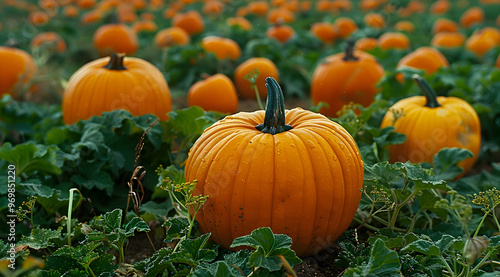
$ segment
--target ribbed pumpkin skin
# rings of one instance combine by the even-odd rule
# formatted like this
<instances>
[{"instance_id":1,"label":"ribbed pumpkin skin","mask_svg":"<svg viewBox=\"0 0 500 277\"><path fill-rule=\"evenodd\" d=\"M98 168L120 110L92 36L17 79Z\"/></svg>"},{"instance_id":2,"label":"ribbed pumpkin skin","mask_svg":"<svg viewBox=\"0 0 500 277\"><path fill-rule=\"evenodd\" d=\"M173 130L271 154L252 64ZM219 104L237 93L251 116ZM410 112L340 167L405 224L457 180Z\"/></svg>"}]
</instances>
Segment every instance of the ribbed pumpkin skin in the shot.
<instances>
[{"instance_id":1,"label":"ribbed pumpkin skin","mask_svg":"<svg viewBox=\"0 0 500 277\"><path fill-rule=\"evenodd\" d=\"M227 249L236 237L250 234L255 228L268 226L276 233L283 233L289 235L293 241L292 249L301 257L312 255L327 247L337 239L349 226L359 205L363 180L363 164L357 147L352 137L339 125L319 114L297 108L285 111L285 121L294 129L273 135L259 131L254 127L264 122L264 110L250 113L242 112L224 119L207 128L191 149L186 165L185 176L186 181L199 180L193 194L210 195L196 217L203 232L211 232L213 240Z\"/></svg>"},{"instance_id":2,"label":"ribbed pumpkin skin","mask_svg":"<svg viewBox=\"0 0 500 277\"><path fill-rule=\"evenodd\" d=\"M110 57L104 57L88 63L75 72L70 79L63 96L62 108L64 124L72 124L81 119L86 120L93 116L99 116L104 112L121 109L125 109L135 116L147 114L154 114L162 120L168 120L167 113L172 110L170 90L161 72L154 66L148 62L139 58L125 57L123 63L127 70L111 70L103 67L108 64Z\"/></svg>"},{"instance_id":3,"label":"ribbed pumpkin skin","mask_svg":"<svg viewBox=\"0 0 500 277\"><path fill-rule=\"evenodd\" d=\"M426 100L424 96L414 96L399 101L391 107L383 119L381 124L381 128L392 126L396 127L395 132L403 133L407 136L406 141L401 144L393 145L389 146L390 158L390 162L404 162L409 161L413 163L420 163L425 161L431 163L435 154L445 147L456 147L468 149L475 155L457 164L465 170L459 177L464 175L473 165L476 160L480 150L481 136L479 119L475 111L468 103L461 99L454 97L437 97L437 100L441 107L431 108L425 106ZM399 117L395 120L394 114L391 110L404 112L404 116Z\"/></svg>"},{"instance_id":4,"label":"ribbed pumpkin skin","mask_svg":"<svg viewBox=\"0 0 500 277\"><path fill-rule=\"evenodd\" d=\"M379 91L375 86L385 73L383 68L372 55L361 51L355 51L353 55L359 59L356 61L344 61L345 53L340 53L327 57L324 63L320 64L315 70L311 82L311 97L315 105L323 101L329 104L329 107L321 107L320 113L330 117L335 117L337 112L341 110L343 106L352 102L367 107L373 102L375 94Z\"/></svg>"}]
</instances>

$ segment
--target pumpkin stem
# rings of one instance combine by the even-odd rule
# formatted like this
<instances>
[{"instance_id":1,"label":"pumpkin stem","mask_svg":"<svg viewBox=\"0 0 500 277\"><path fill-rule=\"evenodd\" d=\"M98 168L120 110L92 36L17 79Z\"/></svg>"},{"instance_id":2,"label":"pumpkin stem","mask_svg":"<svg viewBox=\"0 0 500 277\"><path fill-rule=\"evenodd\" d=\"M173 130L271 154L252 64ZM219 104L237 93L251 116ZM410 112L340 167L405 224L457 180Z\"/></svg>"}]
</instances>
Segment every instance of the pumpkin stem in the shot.
<instances>
[{"instance_id":1,"label":"pumpkin stem","mask_svg":"<svg viewBox=\"0 0 500 277\"><path fill-rule=\"evenodd\" d=\"M345 61L357 61L358 59L358 58L354 56L354 50L355 40L353 39L351 39L347 41L347 44L344 52L345 54L344 58L342 59Z\"/></svg>"},{"instance_id":2,"label":"pumpkin stem","mask_svg":"<svg viewBox=\"0 0 500 277\"><path fill-rule=\"evenodd\" d=\"M432 108L436 108L442 106L438 103L437 99L437 95L436 93L427 81L419 75L418 74L414 74L413 76L412 74L412 79L416 82L425 96L426 100L426 102L425 106Z\"/></svg>"},{"instance_id":3,"label":"pumpkin stem","mask_svg":"<svg viewBox=\"0 0 500 277\"><path fill-rule=\"evenodd\" d=\"M125 54L121 53L114 53L110 56L110 60L108 64L103 67L111 70L124 70L128 69L123 65L123 60L125 56Z\"/></svg>"},{"instance_id":4,"label":"pumpkin stem","mask_svg":"<svg viewBox=\"0 0 500 277\"><path fill-rule=\"evenodd\" d=\"M264 123L256 126L256 129L264 133L269 133L273 135L292 129L290 125L285 124L285 112L284 99L282 91L278 83L275 79L271 77L267 77L265 80L268 93L266 106Z\"/></svg>"}]
</instances>

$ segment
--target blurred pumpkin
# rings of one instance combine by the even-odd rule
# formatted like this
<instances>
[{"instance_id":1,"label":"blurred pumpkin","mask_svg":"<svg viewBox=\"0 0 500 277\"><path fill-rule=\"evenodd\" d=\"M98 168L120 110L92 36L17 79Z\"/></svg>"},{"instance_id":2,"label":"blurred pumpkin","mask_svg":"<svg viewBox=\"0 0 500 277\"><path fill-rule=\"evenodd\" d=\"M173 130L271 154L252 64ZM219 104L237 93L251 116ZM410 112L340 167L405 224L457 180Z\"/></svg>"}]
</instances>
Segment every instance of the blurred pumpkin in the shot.
<instances>
[{"instance_id":1,"label":"blurred pumpkin","mask_svg":"<svg viewBox=\"0 0 500 277\"><path fill-rule=\"evenodd\" d=\"M396 32L386 32L379 37L378 42L378 46L383 50L397 49L404 50L409 48L410 46L410 40L405 34Z\"/></svg>"},{"instance_id":2,"label":"blurred pumpkin","mask_svg":"<svg viewBox=\"0 0 500 277\"><path fill-rule=\"evenodd\" d=\"M434 35L431 41L431 46L435 47L454 48L463 46L464 43L466 39L465 35L459 32L442 32Z\"/></svg>"},{"instance_id":3,"label":"blurred pumpkin","mask_svg":"<svg viewBox=\"0 0 500 277\"><path fill-rule=\"evenodd\" d=\"M190 37L188 33L184 29L177 27L172 27L164 29L157 32L154 39L155 41L155 45L160 48L166 48L170 47L174 45L187 45L190 41Z\"/></svg>"},{"instance_id":4,"label":"blurred pumpkin","mask_svg":"<svg viewBox=\"0 0 500 277\"><path fill-rule=\"evenodd\" d=\"M376 61L375 57L365 52L353 50L354 42L350 41L347 45L344 53L339 53L328 57L315 68L311 81L311 98L315 106L322 102L328 103L328 107L323 107L318 111L322 114L329 117L335 117L344 106L352 103L359 104L365 107L369 106L374 100L374 96L379 90L376 85L385 73L383 67Z\"/></svg>"},{"instance_id":5,"label":"blurred pumpkin","mask_svg":"<svg viewBox=\"0 0 500 277\"><path fill-rule=\"evenodd\" d=\"M274 63L270 59L263 57L255 57L247 60L240 64L235 70L234 75L234 79L237 90L240 97L246 99L256 99L257 97L254 89L251 82L244 77L256 70L260 73L256 79L256 87L259 93L259 96L262 98L266 97L267 93L265 82L266 77L272 77L278 81L279 81L279 73L278 69Z\"/></svg>"},{"instance_id":6,"label":"blurred pumpkin","mask_svg":"<svg viewBox=\"0 0 500 277\"><path fill-rule=\"evenodd\" d=\"M134 116L149 114L154 114L161 120L168 120L168 114L172 109L170 90L163 75L155 66L144 60L115 53L109 57L100 58L84 65L71 76L63 95L62 106L63 119L65 124L72 124L80 120L86 120L93 116L99 116L104 112L122 109L129 111Z\"/></svg>"},{"instance_id":7,"label":"blurred pumpkin","mask_svg":"<svg viewBox=\"0 0 500 277\"><path fill-rule=\"evenodd\" d=\"M462 14L459 21L461 26L465 28L467 28L480 23L484 22L485 15L483 9L479 7L471 7Z\"/></svg>"},{"instance_id":8,"label":"blurred pumpkin","mask_svg":"<svg viewBox=\"0 0 500 277\"><path fill-rule=\"evenodd\" d=\"M409 21L399 21L394 25L394 29L395 31L412 33L415 29L415 27L413 23Z\"/></svg>"},{"instance_id":9,"label":"blurred pumpkin","mask_svg":"<svg viewBox=\"0 0 500 277\"><path fill-rule=\"evenodd\" d=\"M128 55L135 53L138 49L139 45L137 36L135 32L130 28L126 25L121 23L112 23L100 26L95 32L93 38L93 42L94 46L98 51L101 56L108 56L114 53L124 53Z\"/></svg>"},{"instance_id":10,"label":"blurred pumpkin","mask_svg":"<svg viewBox=\"0 0 500 277\"><path fill-rule=\"evenodd\" d=\"M241 57L241 50L238 44L232 39L215 36L207 36L202 39L201 44L204 50L207 52L213 53L216 57L216 58L220 60L225 59L236 60Z\"/></svg>"},{"instance_id":11,"label":"blurred pumpkin","mask_svg":"<svg viewBox=\"0 0 500 277\"><path fill-rule=\"evenodd\" d=\"M377 47L378 45L378 38L366 37L365 38L361 38L355 42L355 50L364 51L369 51Z\"/></svg>"},{"instance_id":12,"label":"blurred pumpkin","mask_svg":"<svg viewBox=\"0 0 500 277\"><path fill-rule=\"evenodd\" d=\"M208 77L203 80L197 82L191 86L188 92L188 106L198 106L207 111L215 111L223 113L236 113L238 106L238 98L235 86L231 80L225 75L219 73Z\"/></svg>"},{"instance_id":13,"label":"blurred pumpkin","mask_svg":"<svg viewBox=\"0 0 500 277\"><path fill-rule=\"evenodd\" d=\"M403 57L398 63L396 68L400 69L404 67L409 67L424 70L427 75L432 74L442 67L448 67L449 64L445 56L435 48L424 46L418 48L412 52ZM405 81L403 80L404 76L400 73L396 74L396 79L401 82Z\"/></svg>"},{"instance_id":14,"label":"blurred pumpkin","mask_svg":"<svg viewBox=\"0 0 500 277\"><path fill-rule=\"evenodd\" d=\"M31 47L34 47L38 48L42 47L50 51L51 52L57 52L61 53L65 51L66 49L66 44L62 37L57 34L58 33L52 32L44 32L39 34L34 37L33 38L30 43Z\"/></svg>"},{"instance_id":15,"label":"blurred pumpkin","mask_svg":"<svg viewBox=\"0 0 500 277\"><path fill-rule=\"evenodd\" d=\"M433 24L432 30L433 34L436 34L442 32L458 32L459 28L458 24L454 21L450 19L444 18L438 18Z\"/></svg>"},{"instance_id":16,"label":"blurred pumpkin","mask_svg":"<svg viewBox=\"0 0 500 277\"><path fill-rule=\"evenodd\" d=\"M430 9L430 13L440 15L445 13L449 11L451 7L451 3L447 0L439 0L431 4L429 11Z\"/></svg>"},{"instance_id":17,"label":"blurred pumpkin","mask_svg":"<svg viewBox=\"0 0 500 277\"><path fill-rule=\"evenodd\" d=\"M46 12L42 11L32 11L28 16L28 20L35 26L40 26L44 25L48 23L50 19L48 14Z\"/></svg>"},{"instance_id":18,"label":"blurred pumpkin","mask_svg":"<svg viewBox=\"0 0 500 277\"><path fill-rule=\"evenodd\" d=\"M372 13L369 13L364 16L363 20L366 25L373 28L381 28L385 27L385 19L383 15L378 13Z\"/></svg>"},{"instance_id":19,"label":"blurred pumpkin","mask_svg":"<svg viewBox=\"0 0 500 277\"><path fill-rule=\"evenodd\" d=\"M227 19L227 24L230 26L238 26L243 30L248 31L252 29L253 28L251 22L246 19L247 18L241 17L231 17Z\"/></svg>"},{"instance_id":20,"label":"blurred pumpkin","mask_svg":"<svg viewBox=\"0 0 500 277\"><path fill-rule=\"evenodd\" d=\"M335 29L335 33L338 38L342 38L343 39L348 38L352 34L358 30L358 27L354 20L350 18L346 17L338 17L334 22L333 24Z\"/></svg>"},{"instance_id":21,"label":"blurred pumpkin","mask_svg":"<svg viewBox=\"0 0 500 277\"><path fill-rule=\"evenodd\" d=\"M143 20L139 20L141 21L137 21L132 25L132 29L135 33L148 32L153 32L157 31L158 27L157 24L153 21Z\"/></svg>"},{"instance_id":22,"label":"blurred pumpkin","mask_svg":"<svg viewBox=\"0 0 500 277\"><path fill-rule=\"evenodd\" d=\"M475 155L457 164L465 171L457 177L462 176L472 167L478 156L480 150L481 138L480 124L478 116L472 106L460 98L436 96L435 90L420 76L414 74L413 78L417 83L425 96L413 96L399 101L391 107L382 120L381 128L392 126L396 127L394 131L406 135L406 141L401 144L392 145L388 146L391 163L409 161L413 163L432 162L435 154L445 147L451 148L456 147L470 150Z\"/></svg>"},{"instance_id":23,"label":"blurred pumpkin","mask_svg":"<svg viewBox=\"0 0 500 277\"><path fill-rule=\"evenodd\" d=\"M224 9L224 4L221 2L217 0L212 0L208 1L204 4L202 9L202 13L206 15L219 15L223 13Z\"/></svg>"},{"instance_id":24,"label":"blurred pumpkin","mask_svg":"<svg viewBox=\"0 0 500 277\"><path fill-rule=\"evenodd\" d=\"M259 16L266 16L269 10L269 4L265 1L251 1L246 7L246 12L250 14L253 14Z\"/></svg>"},{"instance_id":25,"label":"blurred pumpkin","mask_svg":"<svg viewBox=\"0 0 500 277\"><path fill-rule=\"evenodd\" d=\"M184 13L177 14L173 17L172 21L172 25L184 29L188 34L193 35L198 34L204 31L205 27L204 21L200 13L195 10L191 10Z\"/></svg>"},{"instance_id":26,"label":"blurred pumpkin","mask_svg":"<svg viewBox=\"0 0 500 277\"><path fill-rule=\"evenodd\" d=\"M291 237L292 243L291 249L300 257L313 255L330 246L349 226L357 210L361 197L364 169L359 150L354 140L344 128L320 114L298 108L285 111L283 95L276 81L271 78L265 78L269 90L266 111L244 112L228 116L206 129L190 150L185 169L185 180L190 183L198 179L193 195L208 195L207 200L194 218L200 223L200 230L204 233L210 232L212 240L228 249L235 238L248 234L260 227L270 227L274 233L285 234Z\"/></svg>"},{"instance_id":27,"label":"blurred pumpkin","mask_svg":"<svg viewBox=\"0 0 500 277\"><path fill-rule=\"evenodd\" d=\"M288 10L281 8L277 8L279 9L274 9L270 10L267 16L267 21L272 24L291 23L295 22L295 17L294 13Z\"/></svg>"},{"instance_id":28,"label":"blurred pumpkin","mask_svg":"<svg viewBox=\"0 0 500 277\"><path fill-rule=\"evenodd\" d=\"M30 54L23 50L12 47L0 46L0 69L0 95L8 94L12 96L16 99L19 99L21 93L27 91L26 85L32 80L38 69L33 58Z\"/></svg>"},{"instance_id":29,"label":"blurred pumpkin","mask_svg":"<svg viewBox=\"0 0 500 277\"><path fill-rule=\"evenodd\" d=\"M315 22L311 27L310 32L317 38L323 42L327 44L332 44L334 41L336 36L335 29L334 25L328 22Z\"/></svg>"},{"instance_id":30,"label":"blurred pumpkin","mask_svg":"<svg viewBox=\"0 0 500 277\"><path fill-rule=\"evenodd\" d=\"M492 49L500 45L500 32L497 28L493 27L486 27L477 30L466 40L465 45L466 49L474 53L479 56L482 56Z\"/></svg>"},{"instance_id":31,"label":"blurred pumpkin","mask_svg":"<svg viewBox=\"0 0 500 277\"><path fill-rule=\"evenodd\" d=\"M270 26L267 30L266 32L266 36L270 38L273 38L282 43L285 43L289 41L295 34L295 30L290 26L289 25L275 24L274 26Z\"/></svg>"}]
</instances>

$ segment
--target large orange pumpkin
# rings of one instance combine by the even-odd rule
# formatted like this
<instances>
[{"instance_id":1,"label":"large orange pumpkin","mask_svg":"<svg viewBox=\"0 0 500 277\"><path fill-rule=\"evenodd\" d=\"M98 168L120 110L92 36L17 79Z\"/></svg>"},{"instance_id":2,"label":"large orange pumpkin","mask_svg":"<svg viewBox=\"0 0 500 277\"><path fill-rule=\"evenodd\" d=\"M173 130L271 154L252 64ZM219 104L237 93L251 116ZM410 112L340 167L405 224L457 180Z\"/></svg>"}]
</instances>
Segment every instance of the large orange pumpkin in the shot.
<instances>
[{"instance_id":1,"label":"large orange pumpkin","mask_svg":"<svg viewBox=\"0 0 500 277\"><path fill-rule=\"evenodd\" d=\"M370 105L373 102L375 94L380 90L375 86L385 73L383 68L372 55L361 51L353 51L353 46L350 42L346 48L345 53L341 53L330 56L315 69L311 82L311 97L314 104L316 105L322 102L328 103L329 107L322 107L319 112L330 117L335 117L340 110L346 105L352 103L360 104L365 107Z\"/></svg>"},{"instance_id":2,"label":"large orange pumpkin","mask_svg":"<svg viewBox=\"0 0 500 277\"><path fill-rule=\"evenodd\" d=\"M37 71L37 67L34 60L30 54L23 50L11 47L0 46L0 68L0 96L4 94L9 94L17 98L19 92L24 91L23 85L26 85L33 77Z\"/></svg>"},{"instance_id":3,"label":"large orange pumpkin","mask_svg":"<svg viewBox=\"0 0 500 277\"><path fill-rule=\"evenodd\" d=\"M196 215L202 232L211 232L211 238L217 243L228 249L236 237L250 234L255 229L261 227L270 227L274 233L288 234L293 240L292 248L300 258L315 254L329 246L348 228L355 214L360 201L364 167L356 143L345 129L322 115L297 108L285 111L282 92L275 80L267 77L268 98L266 111L244 112L229 116L206 129L190 150L185 169L185 178L188 182L198 180L193 195L209 195L208 199Z\"/></svg>"},{"instance_id":4,"label":"large orange pumpkin","mask_svg":"<svg viewBox=\"0 0 500 277\"><path fill-rule=\"evenodd\" d=\"M414 79L422 90L425 96L414 96L399 101L391 107L382 120L381 129L390 126L395 127L395 132L406 134L406 142L389 146L390 162L404 162L409 161L413 163L427 162L431 163L435 154L445 147L456 147L470 150L475 155L457 164L465 170L459 177L466 173L473 165L476 160L480 150L481 134L479 118L474 109L464 100L454 97L438 97L430 85L421 76L413 75Z\"/></svg>"},{"instance_id":5,"label":"large orange pumpkin","mask_svg":"<svg viewBox=\"0 0 500 277\"><path fill-rule=\"evenodd\" d=\"M125 57L120 54L114 54L110 57L100 58L85 65L73 74L68 83L63 96L62 108L64 124L72 124L81 119L86 120L93 116L99 116L104 112L122 109L129 111L132 115L137 116L148 114L155 114L161 120L168 120L168 114L172 109L170 90L163 75L155 66L144 60L132 57Z\"/></svg>"}]
</instances>

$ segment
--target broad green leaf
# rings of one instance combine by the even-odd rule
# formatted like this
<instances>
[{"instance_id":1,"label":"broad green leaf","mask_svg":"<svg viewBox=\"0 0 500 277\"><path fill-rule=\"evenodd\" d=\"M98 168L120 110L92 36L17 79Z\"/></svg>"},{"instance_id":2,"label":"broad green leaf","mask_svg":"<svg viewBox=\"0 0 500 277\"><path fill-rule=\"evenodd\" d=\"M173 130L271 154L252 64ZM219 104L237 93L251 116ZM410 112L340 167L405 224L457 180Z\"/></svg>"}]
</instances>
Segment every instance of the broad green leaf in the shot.
<instances>
[{"instance_id":1,"label":"broad green leaf","mask_svg":"<svg viewBox=\"0 0 500 277\"><path fill-rule=\"evenodd\" d=\"M405 252L412 251L423 254L429 256L436 256L441 255L441 252L438 246L436 246L434 242L428 240L420 239L418 240L413 242L409 244L401 250L401 252Z\"/></svg>"},{"instance_id":2,"label":"broad green leaf","mask_svg":"<svg viewBox=\"0 0 500 277\"><path fill-rule=\"evenodd\" d=\"M198 136L202 134L205 128L206 128L215 122L215 119L210 118L206 116L204 111L198 106L188 108L184 109L170 112L169 114L170 118L167 124L169 131L168 133L172 132L175 134L186 136Z\"/></svg>"},{"instance_id":3,"label":"broad green leaf","mask_svg":"<svg viewBox=\"0 0 500 277\"><path fill-rule=\"evenodd\" d=\"M249 246L253 247L255 249L259 248L259 247L263 249L264 253L269 253L273 249L275 241L274 235L270 228L266 227L264 228L259 228L255 230L249 235L236 238L233 242L230 247ZM290 243L291 245L291 238Z\"/></svg>"},{"instance_id":4,"label":"broad green leaf","mask_svg":"<svg viewBox=\"0 0 500 277\"><path fill-rule=\"evenodd\" d=\"M387 162L380 162L382 163L377 163L372 166L368 165L365 166L365 173L364 180L372 183L379 184L384 186L389 187L391 183L400 178L400 171L395 168L394 165Z\"/></svg>"},{"instance_id":5,"label":"broad green leaf","mask_svg":"<svg viewBox=\"0 0 500 277\"><path fill-rule=\"evenodd\" d=\"M380 239L384 242L385 246L389 249L400 249L412 242L418 240L418 236L413 233L409 233L405 234L396 232L389 228L385 228L380 230L376 233L372 235L367 240L373 245L376 240Z\"/></svg>"},{"instance_id":6,"label":"broad green leaf","mask_svg":"<svg viewBox=\"0 0 500 277\"><path fill-rule=\"evenodd\" d=\"M192 257L194 261L198 262L210 262L215 259L217 254L216 251L209 249L204 249L205 246L210 236L210 233L206 233L194 239L187 239L180 242L181 244L180 246L183 251L184 252Z\"/></svg>"},{"instance_id":7,"label":"broad green leaf","mask_svg":"<svg viewBox=\"0 0 500 277\"><path fill-rule=\"evenodd\" d=\"M162 226L167 227L167 231L166 236L164 242L167 243L172 241L175 239L179 239L184 236L188 232L189 222L187 218L183 217L176 217L172 218L169 218Z\"/></svg>"},{"instance_id":8,"label":"broad green leaf","mask_svg":"<svg viewBox=\"0 0 500 277\"><path fill-rule=\"evenodd\" d=\"M99 258L95 259L91 264L90 262L90 267L93 273L97 276L106 276L103 274L112 274L108 276L116 276L115 269L119 267L118 266L115 262L115 256L112 254L106 253L108 254L101 254L100 253Z\"/></svg>"},{"instance_id":9,"label":"broad green leaf","mask_svg":"<svg viewBox=\"0 0 500 277\"><path fill-rule=\"evenodd\" d=\"M123 228L126 233L126 235L131 236L133 236L134 232L134 231L145 232L149 232L150 230L149 226L148 225L145 221L138 217L134 217L128 222L127 222Z\"/></svg>"},{"instance_id":10,"label":"broad green leaf","mask_svg":"<svg viewBox=\"0 0 500 277\"><path fill-rule=\"evenodd\" d=\"M436 178L447 180L451 180L459 174L463 172L463 169L457 166L457 163L468 158L473 157L472 152L466 149L458 148L444 148L434 155L433 161L434 169L436 174Z\"/></svg>"},{"instance_id":11,"label":"broad green leaf","mask_svg":"<svg viewBox=\"0 0 500 277\"><path fill-rule=\"evenodd\" d=\"M232 277L238 277L242 276L240 272L235 268L227 264L227 262L223 261L217 261L217 262L210 264L206 264L198 266L194 272L193 271L192 276L201 277L223 276Z\"/></svg>"},{"instance_id":12,"label":"broad green leaf","mask_svg":"<svg viewBox=\"0 0 500 277\"><path fill-rule=\"evenodd\" d=\"M104 171L100 171L90 175L72 175L71 180L80 186L89 190L95 188L106 192L108 196L111 196L113 191L114 182L110 175Z\"/></svg>"},{"instance_id":13,"label":"broad green leaf","mask_svg":"<svg viewBox=\"0 0 500 277\"><path fill-rule=\"evenodd\" d=\"M162 222L163 221L163 217L166 217L173 208L172 204L169 198L166 199L168 200L166 200L161 203L157 203L153 201L149 201L143 204L139 207L139 212L141 213L141 217L144 214L151 214L155 216L157 220L161 221Z\"/></svg>"},{"instance_id":14,"label":"broad green leaf","mask_svg":"<svg viewBox=\"0 0 500 277\"><path fill-rule=\"evenodd\" d=\"M32 143L21 144L14 146L10 143L6 142L0 149L0 159L7 160L16 166L16 175L24 174L29 175L37 171L44 174L61 174L61 169L56 165L57 161L56 153L59 149L55 146L47 146L39 144L36 145Z\"/></svg>"},{"instance_id":15,"label":"broad green leaf","mask_svg":"<svg viewBox=\"0 0 500 277\"><path fill-rule=\"evenodd\" d=\"M53 230L40 228L32 229L30 236L25 237L16 244L21 245L26 245L31 248L37 250L45 248L54 246L54 243L50 241L54 239L58 239L61 237L61 233L62 227L57 230Z\"/></svg>"},{"instance_id":16,"label":"broad green leaf","mask_svg":"<svg viewBox=\"0 0 500 277\"><path fill-rule=\"evenodd\" d=\"M377 239L373 245L370 254L370 258L367 264L362 265L346 270L343 276L367 276L371 277L380 276L401 276L401 270L400 272L401 265L398 255L396 251L390 250L386 247L382 239Z\"/></svg>"},{"instance_id":17,"label":"broad green leaf","mask_svg":"<svg viewBox=\"0 0 500 277\"><path fill-rule=\"evenodd\" d=\"M438 189L448 191L452 189L447 185L446 181L437 179L434 175L431 169L427 169L418 164L413 164L409 162L404 163L398 162L393 165L397 168L405 175L408 180L413 181L414 185L416 191L420 191L428 189Z\"/></svg>"},{"instance_id":18,"label":"broad green leaf","mask_svg":"<svg viewBox=\"0 0 500 277\"><path fill-rule=\"evenodd\" d=\"M282 268L282 264L281 260L277 257L268 257L265 252L263 248L259 247L250 255L250 257L248 263L254 268L260 267L268 270L272 272L273 271L277 271L281 269Z\"/></svg>"}]
</instances>

